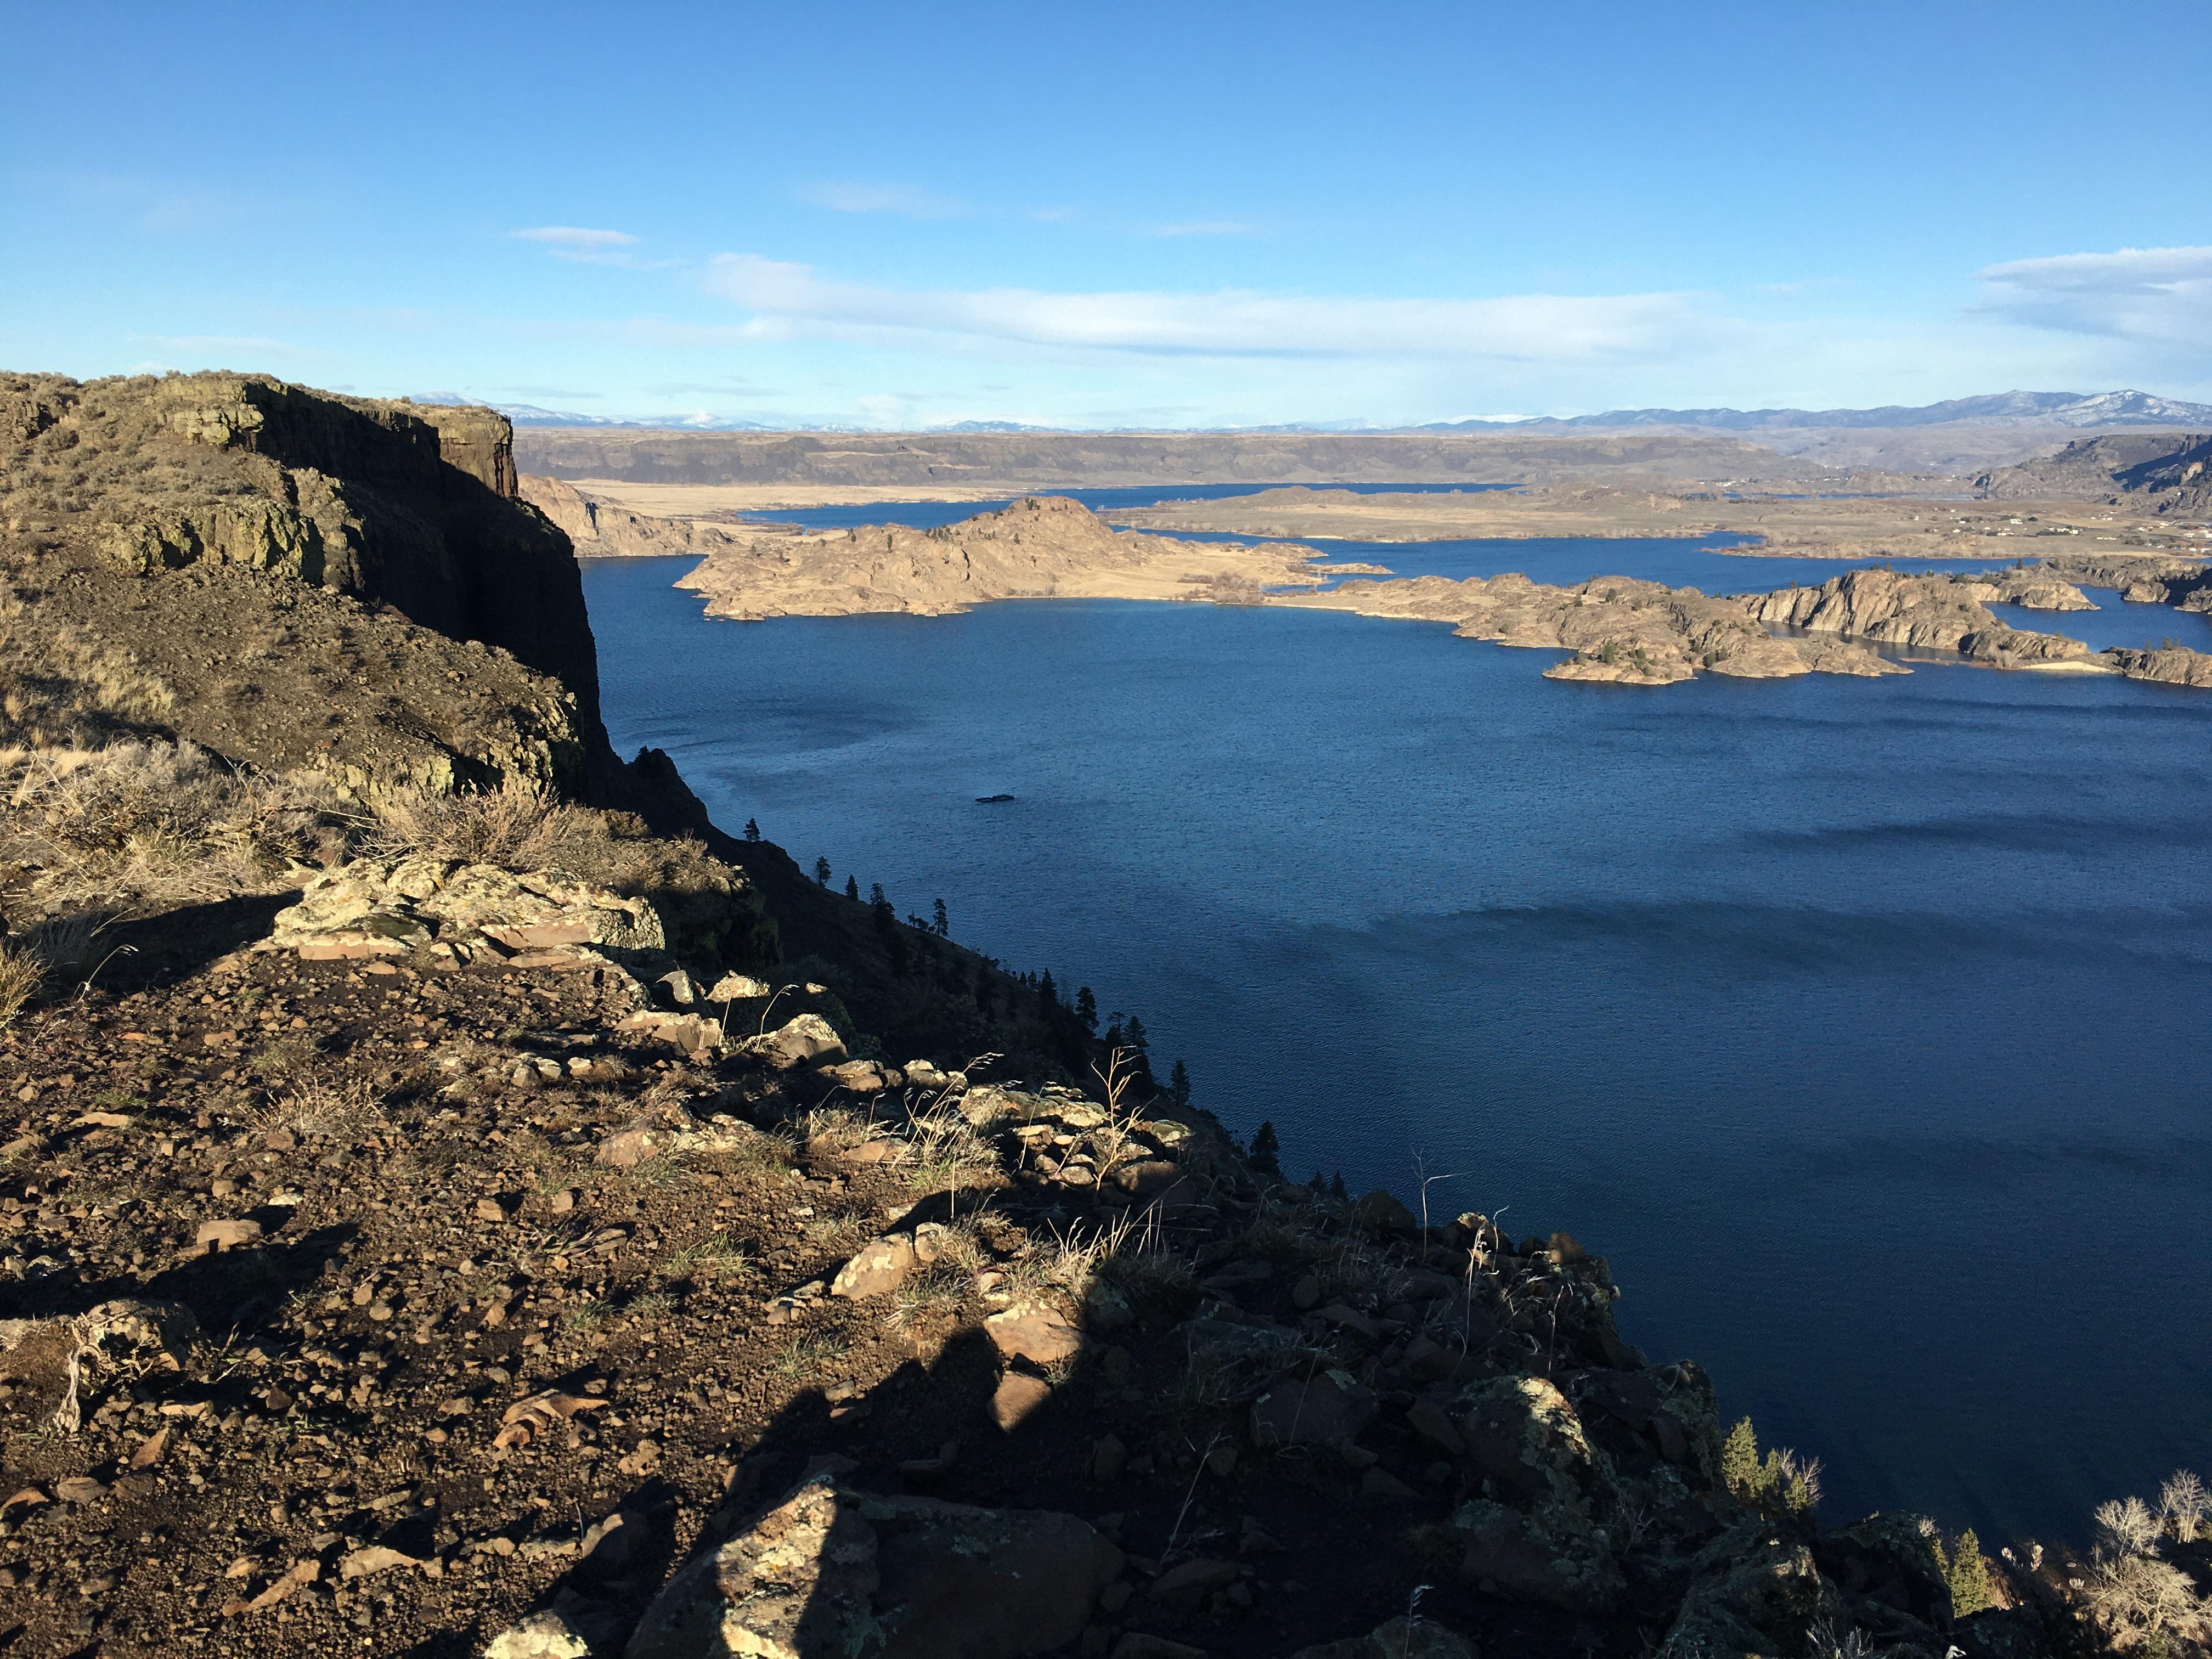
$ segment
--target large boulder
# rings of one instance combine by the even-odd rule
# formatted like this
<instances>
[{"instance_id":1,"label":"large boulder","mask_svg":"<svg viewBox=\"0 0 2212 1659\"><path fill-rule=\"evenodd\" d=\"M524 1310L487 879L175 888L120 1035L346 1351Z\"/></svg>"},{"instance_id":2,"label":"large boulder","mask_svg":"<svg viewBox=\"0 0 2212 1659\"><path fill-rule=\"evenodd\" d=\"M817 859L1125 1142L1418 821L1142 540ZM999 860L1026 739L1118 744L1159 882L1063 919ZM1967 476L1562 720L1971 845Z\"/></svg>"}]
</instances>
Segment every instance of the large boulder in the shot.
<instances>
[{"instance_id":1,"label":"large boulder","mask_svg":"<svg viewBox=\"0 0 2212 1659\"><path fill-rule=\"evenodd\" d=\"M884 1659L1013 1659L1073 1644L1090 1619L1100 1592L1122 1573L1122 1553L1084 1521L1059 1512L990 1510L915 1497L881 1498L842 1487L826 1473L804 1482L779 1504L675 1575L647 1611L625 1651L627 1659L811 1659L876 1651Z\"/></svg>"},{"instance_id":2,"label":"large boulder","mask_svg":"<svg viewBox=\"0 0 2212 1659\"><path fill-rule=\"evenodd\" d=\"M1473 1384L1462 1394L1457 1424L1466 1462L1482 1481L1487 1498L1466 1504L1452 1522L1468 1547L1463 1571L1506 1590L1565 1605L1607 1607L1622 1589L1616 1539L1622 1497L1609 1459L1593 1443L1572 1404L1551 1381L1530 1375L1511 1375ZM1546 1563L1540 1571L1528 1565L1532 1553Z\"/></svg>"},{"instance_id":3,"label":"large boulder","mask_svg":"<svg viewBox=\"0 0 2212 1659\"><path fill-rule=\"evenodd\" d=\"M847 1055L846 1045L829 1021L817 1014L809 1012L798 1015L775 1031L749 1038L737 1045L740 1051L762 1060L778 1071L787 1071L805 1064L842 1061Z\"/></svg>"}]
</instances>

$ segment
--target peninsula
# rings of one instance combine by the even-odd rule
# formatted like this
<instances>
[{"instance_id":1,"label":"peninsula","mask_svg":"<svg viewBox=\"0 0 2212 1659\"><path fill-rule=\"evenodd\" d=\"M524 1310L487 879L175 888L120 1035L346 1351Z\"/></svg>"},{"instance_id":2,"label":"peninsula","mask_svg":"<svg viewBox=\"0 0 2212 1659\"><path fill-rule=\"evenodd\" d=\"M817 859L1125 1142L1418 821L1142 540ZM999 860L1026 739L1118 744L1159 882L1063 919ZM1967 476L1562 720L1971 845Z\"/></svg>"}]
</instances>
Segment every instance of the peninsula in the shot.
<instances>
[{"instance_id":1,"label":"peninsula","mask_svg":"<svg viewBox=\"0 0 2212 1659\"><path fill-rule=\"evenodd\" d=\"M990 600L1016 599L1212 599L1252 604L1269 587L1321 586L1337 575L1376 566L1323 566L1310 547L1190 542L1115 530L1073 501L1058 497L1026 497L1002 509L928 532L893 525L799 536L770 532L719 547L678 585L706 596L708 615L745 621L790 615L952 614Z\"/></svg>"}]
</instances>

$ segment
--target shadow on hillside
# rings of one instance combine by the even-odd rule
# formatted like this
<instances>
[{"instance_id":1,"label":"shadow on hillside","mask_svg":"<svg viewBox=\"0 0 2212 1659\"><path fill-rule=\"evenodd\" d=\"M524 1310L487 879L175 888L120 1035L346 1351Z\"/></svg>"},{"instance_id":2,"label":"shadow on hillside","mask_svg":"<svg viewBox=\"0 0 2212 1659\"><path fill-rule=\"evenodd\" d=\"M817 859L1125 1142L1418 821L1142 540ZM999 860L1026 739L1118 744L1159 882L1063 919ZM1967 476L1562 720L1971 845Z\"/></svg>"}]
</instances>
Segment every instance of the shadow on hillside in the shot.
<instances>
[{"instance_id":1,"label":"shadow on hillside","mask_svg":"<svg viewBox=\"0 0 2212 1659\"><path fill-rule=\"evenodd\" d=\"M273 894L248 896L187 906L150 917L120 923L98 935L94 951L100 962L90 976L104 989L118 993L151 989L200 974L217 960L270 935L276 913L299 902L301 891L295 889Z\"/></svg>"}]
</instances>

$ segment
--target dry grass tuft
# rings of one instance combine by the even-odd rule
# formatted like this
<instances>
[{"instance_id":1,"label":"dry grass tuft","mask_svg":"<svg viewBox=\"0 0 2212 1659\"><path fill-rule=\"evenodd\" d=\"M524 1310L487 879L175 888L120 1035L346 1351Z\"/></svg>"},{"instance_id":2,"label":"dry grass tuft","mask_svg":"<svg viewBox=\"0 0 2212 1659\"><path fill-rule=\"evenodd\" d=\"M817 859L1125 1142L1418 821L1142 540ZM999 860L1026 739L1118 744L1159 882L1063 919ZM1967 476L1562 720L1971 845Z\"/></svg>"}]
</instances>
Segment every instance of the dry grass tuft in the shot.
<instances>
[{"instance_id":1,"label":"dry grass tuft","mask_svg":"<svg viewBox=\"0 0 2212 1659\"><path fill-rule=\"evenodd\" d=\"M46 981L47 972L44 961L32 951L0 939L0 1029L6 1029L36 997Z\"/></svg>"},{"instance_id":2,"label":"dry grass tuft","mask_svg":"<svg viewBox=\"0 0 2212 1659\"><path fill-rule=\"evenodd\" d=\"M368 803L372 817L360 836L362 850L369 856L390 859L422 855L516 869L532 869L561 865L560 851L596 826L599 815L584 809L549 803L542 794L508 780L495 790L443 794L415 787L380 791Z\"/></svg>"},{"instance_id":3,"label":"dry grass tuft","mask_svg":"<svg viewBox=\"0 0 2212 1659\"><path fill-rule=\"evenodd\" d=\"M994 1149L984 1139L951 1098L942 1097L910 1117L908 1130L913 1158L905 1175L909 1189L925 1194L951 1189L956 1191L1000 1173L1000 1160Z\"/></svg>"}]
</instances>

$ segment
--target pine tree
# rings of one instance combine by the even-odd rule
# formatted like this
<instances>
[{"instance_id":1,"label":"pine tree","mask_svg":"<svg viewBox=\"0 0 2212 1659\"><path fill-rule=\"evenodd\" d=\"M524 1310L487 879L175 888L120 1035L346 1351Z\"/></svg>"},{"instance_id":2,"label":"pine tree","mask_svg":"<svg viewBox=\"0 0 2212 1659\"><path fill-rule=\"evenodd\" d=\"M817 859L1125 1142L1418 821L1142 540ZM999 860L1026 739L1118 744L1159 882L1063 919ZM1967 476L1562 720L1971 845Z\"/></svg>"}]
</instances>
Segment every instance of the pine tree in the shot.
<instances>
[{"instance_id":1,"label":"pine tree","mask_svg":"<svg viewBox=\"0 0 2212 1659\"><path fill-rule=\"evenodd\" d=\"M744 830L744 839L750 842L759 842L763 838L757 819L749 817Z\"/></svg>"},{"instance_id":2,"label":"pine tree","mask_svg":"<svg viewBox=\"0 0 2212 1659\"><path fill-rule=\"evenodd\" d=\"M1340 1170L1332 1175L1329 1189L1331 1196L1340 1201L1349 1201L1348 1189Z\"/></svg>"},{"instance_id":3,"label":"pine tree","mask_svg":"<svg viewBox=\"0 0 2212 1659\"><path fill-rule=\"evenodd\" d=\"M846 896L857 902L860 896L856 877L849 874L845 887Z\"/></svg>"},{"instance_id":4,"label":"pine tree","mask_svg":"<svg viewBox=\"0 0 2212 1659\"><path fill-rule=\"evenodd\" d=\"M933 901L933 930L939 938L949 937L949 916L945 901L940 897Z\"/></svg>"},{"instance_id":5,"label":"pine tree","mask_svg":"<svg viewBox=\"0 0 2212 1659\"><path fill-rule=\"evenodd\" d=\"M1723 1486L1734 1495L1747 1501L1755 1501L1763 1494L1765 1477L1759 1454L1754 1429L1747 1415L1731 1429L1723 1448L1721 1473Z\"/></svg>"},{"instance_id":6,"label":"pine tree","mask_svg":"<svg viewBox=\"0 0 2212 1659\"><path fill-rule=\"evenodd\" d=\"M872 885L870 908L874 929L891 958L895 973L903 978L908 969L908 949L904 932L900 928L894 908L885 895L880 883Z\"/></svg>"},{"instance_id":7,"label":"pine tree","mask_svg":"<svg viewBox=\"0 0 2212 1659\"><path fill-rule=\"evenodd\" d=\"M1128 1017L1126 1030L1126 1043L1140 1056L1148 1054L1148 1041L1140 1019L1133 1014Z\"/></svg>"},{"instance_id":8,"label":"pine tree","mask_svg":"<svg viewBox=\"0 0 2212 1659\"><path fill-rule=\"evenodd\" d=\"M1091 987L1084 986L1079 988L1074 1005L1076 1015L1088 1030L1096 1033L1098 1028L1099 1015L1094 994Z\"/></svg>"},{"instance_id":9,"label":"pine tree","mask_svg":"<svg viewBox=\"0 0 2212 1659\"><path fill-rule=\"evenodd\" d=\"M1954 1553L1945 1564L1939 1544L1937 1550L1939 1562L1944 1565L1944 1576L1951 1593L1954 1618L1962 1618L1996 1605L1987 1565L1974 1532L1971 1528L1960 1534Z\"/></svg>"},{"instance_id":10,"label":"pine tree","mask_svg":"<svg viewBox=\"0 0 2212 1659\"><path fill-rule=\"evenodd\" d=\"M818 884L825 888L829 886L832 878L832 868L826 856L817 856L814 867L814 873Z\"/></svg>"},{"instance_id":11,"label":"pine tree","mask_svg":"<svg viewBox=\"0 0 2212 1659\"><path fill-rule=\"evenodd\" d=\"M1059 1012L1060 1006L1057 990L1050 973L1048 969L1043 974L1038 986L1039 1000L1042 1011L1048 1018Z\"/></svg>"},{"instance_id":12,"label":"pine tree","mask_svg":"<svg viewBox=\"0 0 2212 1659\"><path fill-rule=\"evenodd\" d=\"M1310 1191L1318 1196L1327 1194L1328 1184L1322 1174L1316 1169L1306 1184Z\"/></svg>"},{"instance_id":13,"label":"pine tree","mask_svg":"<svg viewBox=\"0 0 2212 1659\"><path fill-rule=\"evenodd\" d=\"M1253 1134L1247 1159L1255 1169L1279 1179L1281 1175L1279 1137L1271 1121L1263 1121Z\"/></svg>"},{"instance_id":14,"label":"pine tree","mask_svg":"<svg viewBox=\"0 0 2212 1659\"><path fill-rule=\"evenodd\" d=\"M1178 1108L1188 1108L1191 1098L1191 1082L1184 1060L1179 1058L1174 1061L1171 1070L1170 1089L1171 1097Z\"/></svg>"}]
</instances>

